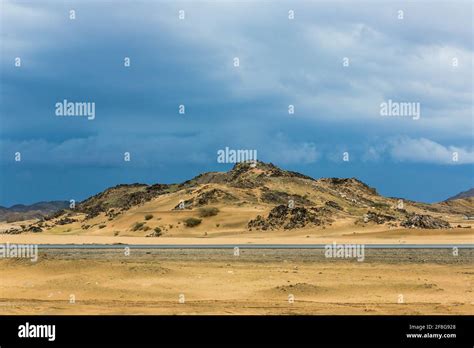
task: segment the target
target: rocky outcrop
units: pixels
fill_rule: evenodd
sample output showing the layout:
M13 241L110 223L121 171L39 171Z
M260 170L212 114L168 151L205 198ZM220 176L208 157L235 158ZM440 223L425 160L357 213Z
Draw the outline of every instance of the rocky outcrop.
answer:
M89 198L81 203L77 206L77 211L86 214L86 219L90 219L95 217L102 213L107 213L109 209L114 208L118 211L124 211L130 209L130 208L144 203L170 190L170 185L161 184L149 185L141 184L135 183L137 184L124 185L124 184L115 186Z
M63 217L63 218L57 221L56 224L57 225L63 225L70 224L75 222L77 221L68 217Z
M325 202L325 206L327 206L327 207L342 211L343 209L339 204L333 201L327 201Z
M218 189L209 189L211 190L202 191L196 196L190 199L184 201L184 206L181 202L174 207L174 210L185 209L190 209L193 207L199 207L204 206L210 204L230 202L234 202L238 201L238 198L231 194L225 191Z
M249 229L265 230L284 229L289 229L302 228L308 225L318 226L323 224L316 214L312 211L303 207L290 208L285 205L279 205L271 210L267 218L265 218L259 215L253 220L249 221L248 226Z
M283 204L287 205L291 201L298 205L313 205L313 202L299 195L295 194L289 194L285 192L273 190L268 189L266 186L261 189L261 198L262 202L272 204Z
M372 211L368 211L367 214L365 214L363 218L364 222L373 222L377 224L383 224L387 222L396 220L396 217L390 215L380 214Z
M450 224L448 222L430 215L408 214L406 220L399 225L408 228L434 229L445 229L450 228Z

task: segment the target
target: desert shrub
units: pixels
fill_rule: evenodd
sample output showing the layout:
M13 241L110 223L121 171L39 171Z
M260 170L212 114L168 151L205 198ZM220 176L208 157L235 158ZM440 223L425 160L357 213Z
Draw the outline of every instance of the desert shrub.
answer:
M132 225L132 231L135 231L142 230L145 224L144 222L137 222Z
M219 213L219 209L215 207L203 207L199 209L199 216L202 217L209 217L217 215Z
M191 217L184 220L184 224L188 227L194 227L198 225L202 222L202 220L197 218Z
M114 236L118 236L120 233L120 231L114 231Z
M387 209L391 206L385 203L375 202L374 202L373 201L372 206L379 209Z
M155 229L154 227L154 236L161 236L162 232L161 228L160 227L156 227Z
M149 226L144 226L143 229L143 231L147 231L151 229Z
M101 224L98 226L100 230L101 229L102 229L106 227L106 225L105 224Z
M146 219L144 220L149 220L153 218L153 215L151 214L146 214L144 218Z

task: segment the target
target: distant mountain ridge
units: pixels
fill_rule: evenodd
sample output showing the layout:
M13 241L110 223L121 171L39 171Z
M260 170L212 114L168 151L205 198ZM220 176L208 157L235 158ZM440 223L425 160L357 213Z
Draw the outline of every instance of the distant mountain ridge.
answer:
M6 222L19 221L40 218L50 214L69 207L69 201L42 201L30 205L18 204L8 207L0 206L0 221L8 221Z
M447 199L444 201L449 201L458 199L462 199L467 198L474 197L474 188L469 189L469 190L458 193L458 194Z

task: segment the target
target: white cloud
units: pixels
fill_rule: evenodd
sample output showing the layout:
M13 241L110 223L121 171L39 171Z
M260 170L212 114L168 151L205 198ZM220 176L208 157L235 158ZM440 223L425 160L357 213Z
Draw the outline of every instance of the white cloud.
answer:
M112 167L124 165L124 152L130 152L131 160L128 165L132 167L148 167L166 163L207 163L214 160L214 155L204 149L199 137L183 137L171 135L143 136L123 136L109 137L93 136L85 138L74 138L59 142L53 142L42 139L35 139L26 141L0 140L1 155L0 159L2 163L13 164L16 151L21 154L21 161L17 165L41 164L56 165L103 166ZM175 154L180 153L178 158Z
M420 138L414 139L406 137L402 137L400 138L389 140L389 147L388 151L391 157L395 160L403 162L416 162L440 164L454 165L459 164L474 164L474 149L465 148L454 146L445 146L431 140L424 138Z
M278 134L273 138L269 139L260 151L263 155L262 160L286 165L291 164L310 164L316 162L320 157L320 153L313 142L293 142L288 139L282 134Z

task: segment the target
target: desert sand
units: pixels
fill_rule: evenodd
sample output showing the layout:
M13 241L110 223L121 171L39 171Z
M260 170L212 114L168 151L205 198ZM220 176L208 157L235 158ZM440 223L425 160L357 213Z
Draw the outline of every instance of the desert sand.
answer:
M458 257L450 249L387 250L373 249L367 250L364 262L347 259L326 259L322 250L243 250L235 257L232 250L133 250L128 257L120 250L50 250L41 250L38 262L22 259L1 259L2 279L0 286L0 314L269 314L273 315L288 314L472 314L474 309L472 284L473 278L472 261L473 249L460 249ZM76 303L70 302L73 295Z
M473 228L431 229L405 229L401 228L389 229L382 227L375 227L369 228L349 226L344 226L340 228L322 229L307 229L290 231L254 232L210 233L212 234L197 233L193 236L172 236L167 235L157 238L126 235L122 236L104 235L97 235L89 233L75 234L39 233L4 234L0 234L0 243L65 244L196 244L325 244L334 242L341 243L380 244L474 244ZM466 226L473 226L471 222Z

